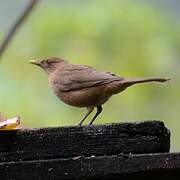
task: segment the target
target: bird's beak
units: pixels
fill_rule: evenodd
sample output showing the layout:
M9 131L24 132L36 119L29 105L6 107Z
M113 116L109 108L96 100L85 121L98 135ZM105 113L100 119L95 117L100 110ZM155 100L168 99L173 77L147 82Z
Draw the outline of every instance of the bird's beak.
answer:
M41 62L36 60L30 60L29 63L39 66L41 66Z

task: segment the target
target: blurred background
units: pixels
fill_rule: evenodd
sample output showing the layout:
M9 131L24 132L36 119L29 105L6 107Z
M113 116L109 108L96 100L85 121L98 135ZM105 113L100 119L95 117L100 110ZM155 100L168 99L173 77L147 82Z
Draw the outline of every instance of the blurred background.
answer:
M26 127L44 127L55 126L76 125L87 110L69 106L63 103L54 95L47 82L47 75L39 68L27 63L32 59L39 59L49 57L62 57L73 63L90 65L102 70L111 71L122 76L137 77L155 76L168 77L172 79L171 83L161 84L149 84L133 86L124 92L113 97L104 105L104 110L95 123L127 122L150 120L162 120L171 131L171 140L172 142L171 151L180 151L180 109L180 97L179 93L180 89L180 61L180 1L176 0L113 0L109 1L99 0L41 0L14 37L11 43L0 60L0 112L2 112L8 117L15 115L21 115L21 123ZM29 0L0 0L0 40L2 40L8 30L27 4Z

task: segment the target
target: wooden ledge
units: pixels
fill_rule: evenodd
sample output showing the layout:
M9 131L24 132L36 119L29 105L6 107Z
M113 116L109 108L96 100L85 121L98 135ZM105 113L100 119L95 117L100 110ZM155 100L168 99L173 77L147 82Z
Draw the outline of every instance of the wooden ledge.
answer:
M86 179L91 180L98 180L103 179L107 180L114 179L134 179L136 178L144 180L145 177L148 180L152 180L152 178L168 178L174 180L180 178L180 153L160 153L158 154L132 154L126 155L122 154L110 156L86 157L81 156L72 158L62 159L41 160L37 160L20 162L10 162L0 163L0 177L3 179L11 179L15 180L24 179L40 179L47 180L51 179L56 180L56 179L67 180L75 180L73 179L84 180Z
M135 154L150 153L156 153L169 152L170 142L170 134L169 130L165 127L163 122L157 121L145 121L147 122L127 123L107 124L103 125L81 126L83 127L77 126L63 127L53 128L31 129L18 130L8 131L0 131L0 162L20 161L33 160L51 159L68 158L76 156L82 156L89 157L93 155L97 156L108 155L114 155L122 153L131 153Z

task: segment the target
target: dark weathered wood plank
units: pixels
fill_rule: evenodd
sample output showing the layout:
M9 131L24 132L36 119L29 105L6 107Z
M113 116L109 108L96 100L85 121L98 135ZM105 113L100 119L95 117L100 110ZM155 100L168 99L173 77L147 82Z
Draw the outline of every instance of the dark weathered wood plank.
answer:
M65 159L42 160L19 162L0 163L0 178L4 180L8 179L19 180L24 179L28 180L39 179L47 180L51 179L56 180L62 179L60 180L84 180L88 179L91 180L98 179L96 180L104 179L108 180L109 179L134 179L138 178L144 180L146 177L146 180L152 180L152 178L162 178L175 180L180 178L180 153L163 153L159 154L123 155L106 156L92 157L84 157Z
M145 121L147 122L135 123L130 123L108 124L103 125L83 126L60 127L56 128L28 129L22 130L4 131L0 131L0 162L9 161L14 161L44 159L50 159L70 157L81 155L87 156L96 155L113 155L121 153L147 153L168 152L170 144L170 134L163 122L155 121Z

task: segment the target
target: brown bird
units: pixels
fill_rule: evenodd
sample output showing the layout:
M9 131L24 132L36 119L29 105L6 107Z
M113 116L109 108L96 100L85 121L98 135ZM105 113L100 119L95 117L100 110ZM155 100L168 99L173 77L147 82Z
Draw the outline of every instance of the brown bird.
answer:
M109 72L101 71L89 66L85 65L79 65L71 64L64 60L60 58L51 58L47 59L39 60L37 61L31 60L30 63L40 66L47 73L49 77L49 83L55 93L61 100L67 104L78 107L87 107L87 112L83 118L78 125L81 125L94 109L95 106L98 109L95 115L89 124L92 124L96 118L102 111L102 106L112 95L124 91L128 87L135 84L155 81L158 82L164 82L170 79L160 78L129 78L121 77Z

